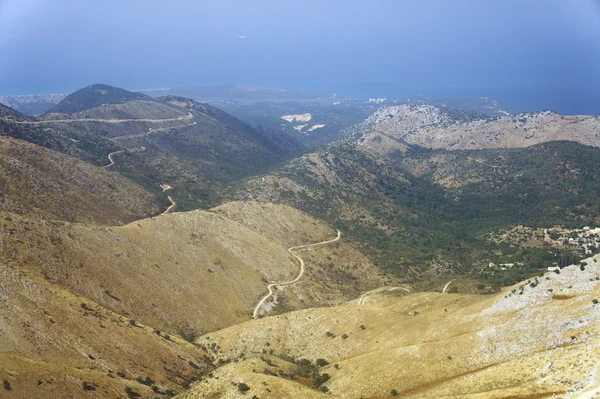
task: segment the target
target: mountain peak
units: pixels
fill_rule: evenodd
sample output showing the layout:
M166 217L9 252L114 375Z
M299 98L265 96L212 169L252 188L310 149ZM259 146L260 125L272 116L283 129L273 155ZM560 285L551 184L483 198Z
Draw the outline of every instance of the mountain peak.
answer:
M151 99L144 94L133 92L120 88L104 84L94 84L78 90L70 94L57 104L49 113L72 113L79 112L106 104L119 104L139 99Z

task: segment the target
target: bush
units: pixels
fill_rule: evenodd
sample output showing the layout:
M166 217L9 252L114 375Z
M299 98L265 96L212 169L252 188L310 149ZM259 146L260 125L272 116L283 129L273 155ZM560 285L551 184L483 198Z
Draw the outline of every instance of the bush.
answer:
M322 367L327 365L330 363L325 360L325 359L320 358L316 360L316 364L318 367Z
M83 381L82 384L82 388L87 391L91 391L96 390L96 387L94 385L90 384L86 381Z
M4 389L8 391L12 389L10 384L8 380L3 380L3 385Z
M144 378L143 378L139 376L137 378L136 376L136 381L141 384L148 386L152 386L153 385L155 381L154 381L148 376L147 376Z
M250 390L251 388L246 384L242 382L243 383L239 383L237 387L238 387L238 390L242 393L244 393Z
M595 299L593 300L592 301L593 304L598 304L599 302L599 300L597 299Z
M398 396L399 393L398 392L396 389L392 389L391 392L391 396Z
M129 325L134 326L136 325L136 321L133 319L129 319L128 321Z

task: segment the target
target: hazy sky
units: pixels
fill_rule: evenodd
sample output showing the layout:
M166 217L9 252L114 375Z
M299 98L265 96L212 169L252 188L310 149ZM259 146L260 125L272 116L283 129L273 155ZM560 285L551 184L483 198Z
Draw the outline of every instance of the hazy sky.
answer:
M600 112L600 0L343 0L265 0L211 1L195 0L0 0L0 95L69 91L94 83L105 83L132 89L185 85L232 83L281 87L297 91L323 91L355 96L458 95L487 95L523 108L551 108L563 111Z

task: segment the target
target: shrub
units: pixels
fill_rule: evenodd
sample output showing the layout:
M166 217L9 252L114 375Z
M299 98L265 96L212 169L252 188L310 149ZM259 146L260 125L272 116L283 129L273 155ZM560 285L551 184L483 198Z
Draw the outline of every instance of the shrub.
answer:
M153 385L151 386L152 392L153 390L156 394L157 393L161 390L160 389L157 385Z
M399 393L398 392L396 389L392 389L391 392L391 396L398 396Z
M10 384L8 380L3 380L3 385L4 389L8 391L12 389Z
M239 383L237 387L240 392L243 393L244 393L250 390L251 388L246 384L242 382L243 383Z
M130 387L126 387L124 390L126 394L129 398L134 398L139 395Z
M121 378L125 378L125 374L123 372L119 371L116 373L117 376Z
M342 337L342 339L347 339L349 336L346 334L344 334L340 337Z
M598 304L599 302L599 300L597 299L595 299L593 300L592 301L593 304Z
M322 367L327 365L330 363L325 360L325 359L320 358L316 360L316 364L318 367Z
M139 376L137 378L136 376L136 381L141 384L148 386L152 386L153 385L155 381L154 381L148 376L147 376L144 378L143 378Z
M82 384L82 388L85 390L91 391L96 390L96 388L93 384L89 384L87 381L83 381Z
M136 321L133 319L129 319L128 322L129 325L134 326L136 325Z

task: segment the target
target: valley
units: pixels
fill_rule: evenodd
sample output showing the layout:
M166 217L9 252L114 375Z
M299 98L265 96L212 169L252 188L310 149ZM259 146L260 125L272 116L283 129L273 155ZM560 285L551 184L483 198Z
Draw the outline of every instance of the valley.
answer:
M6 393L15 398L45 397L312 398L462 397L471 398L540 397L592 397L598 388L597 373L600 282L597 227L600 223L600 124L597 116L564 116L547 111L530 114L487 113L416 103L394 105L372 102L374 108L351 112L345 107L335 123L325 122L334 108L278 104L268 118L287 125L283 130L254 127L215 107L173 94L156 98L106 85L92 85L70 94L43 115L32 118L0 105L0 373ZM285 132L299 126L313 138L300 142ZM264 105L238 108L240 114L257 116Z

